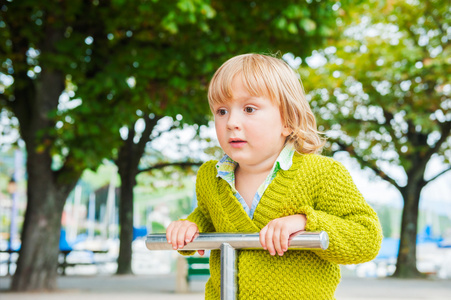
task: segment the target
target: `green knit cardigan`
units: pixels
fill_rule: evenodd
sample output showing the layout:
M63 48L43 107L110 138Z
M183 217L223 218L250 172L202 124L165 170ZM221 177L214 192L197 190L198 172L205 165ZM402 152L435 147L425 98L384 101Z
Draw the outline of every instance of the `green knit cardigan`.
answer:
M238 273L238 299L334 299L334 293L340 280L339 264L353 264L365 262L374 258L379 251L382 238L382 232L376 213L366 202L354 184L347 170L338 162L330 158L312 154L303 155L295 153L292 166L288 171L280 170L263 195L256 209L253 219L249 218L242 206L234 196L230 186L226 181L216 176L216 161L209 161L202 165L197 176L196 187L198 207L186 218L197 224L200 232L259 232L270 220L294 214L305 214L307 218L306 231L327 231L330 241L328 250L289 250L282 256L272 256L265 250L239 250L237 263ZM220 299L220 250L213 250L210 257L210 268L211 276L206 285L205 299Z

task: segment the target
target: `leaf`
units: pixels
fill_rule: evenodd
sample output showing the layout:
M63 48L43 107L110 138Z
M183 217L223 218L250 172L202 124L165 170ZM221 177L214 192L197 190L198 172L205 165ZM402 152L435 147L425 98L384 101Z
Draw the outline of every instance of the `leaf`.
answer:
M294 34L298 33L298 29L296 25L294 23L290 23L288 26L288 28L287 28L290 33Z
M286 28L287 24L287 20L285 18L281 17L276 20L276 27L282 30L284 30Z
M306 18L304 18L299 21L299 26L305 30L308 33L312 32L316 30L316 24L312 19Z

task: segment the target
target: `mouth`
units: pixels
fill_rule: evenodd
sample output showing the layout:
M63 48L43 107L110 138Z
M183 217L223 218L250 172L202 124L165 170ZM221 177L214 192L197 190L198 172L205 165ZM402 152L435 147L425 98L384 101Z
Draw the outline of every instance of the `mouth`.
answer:
M229 138L229 143L232 147L237 148L243 147L247 142L244 140L236 138L231 138L230 140Z

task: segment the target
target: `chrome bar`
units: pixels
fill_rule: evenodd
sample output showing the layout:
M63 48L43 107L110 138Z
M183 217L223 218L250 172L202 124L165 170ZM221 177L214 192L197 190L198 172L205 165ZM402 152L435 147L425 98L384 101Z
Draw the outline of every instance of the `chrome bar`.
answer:
M235 300L237 293L237 275L236 260L237 250L227 243L223 243L220 247L221 253L221 300Z
M258 233L201 233L191 242L184 246L182 250L210 250L219 249L223 243L227 243L235 249L262 249L260 242ZM309 232L303 231L290 238L289 249L327 249L329 244L329 239L327 233L323 231L319 232ZM173 250L172 245L167 242L165 234L149 234L146 241L146 245L149 250Z
M262 249L260 242L258 233L201 233L180 250L210 250L221 249L221 300L234 300L237 296L237 268L236 263L237 253L237 249ZM308 232L302 231L290 236L289 249L327 249L329 245L329 238L327 233L323 231L319 232ZM148 234L146 242L146 247L150 250L173 250L172 244L168 243L165 234Z

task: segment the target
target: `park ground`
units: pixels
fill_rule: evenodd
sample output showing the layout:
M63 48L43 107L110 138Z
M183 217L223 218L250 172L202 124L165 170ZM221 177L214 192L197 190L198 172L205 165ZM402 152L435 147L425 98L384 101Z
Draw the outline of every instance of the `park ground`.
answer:
M10 277L0 277L0 300L24 300L28 299L39 300L73 300L77 299L86 300L154 300L199 300L204 298L203 293L205 281L198 281L190 283L190 292L186 294L178 294L174 293L175 275L134 275L116 276L108 275L86 276L77 276L63 276L58 278L58 291L43 293L12 293L7 291L10 281ZM406 280L390 278L368 278L344 277L341 282L336 292L336 300L354 300L358 299L381 300L409 299L414 300L426 299L431 300L441 300L450 299L451 291L451 279L438 279Z

